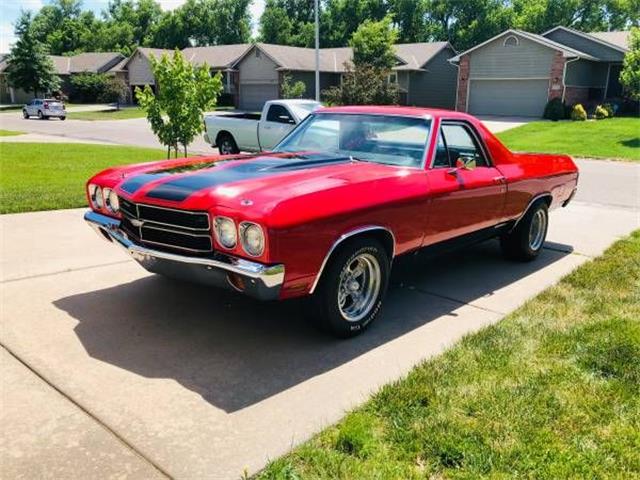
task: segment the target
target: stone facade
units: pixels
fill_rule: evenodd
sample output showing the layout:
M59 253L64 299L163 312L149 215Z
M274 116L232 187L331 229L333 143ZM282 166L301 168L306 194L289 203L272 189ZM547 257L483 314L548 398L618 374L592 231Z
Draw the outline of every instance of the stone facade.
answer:
M466 112L467 110L467 100L470 66L470 60L469 55L463 55L460 59L459 64L457 94L456 110Z

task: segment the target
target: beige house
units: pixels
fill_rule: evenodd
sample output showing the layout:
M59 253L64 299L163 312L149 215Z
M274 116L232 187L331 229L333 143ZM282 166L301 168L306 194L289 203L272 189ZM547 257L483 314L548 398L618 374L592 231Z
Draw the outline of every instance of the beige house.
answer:
M118 72L116 69L127 59L123 55L117 52L88 52L72 56L50 56L53 63L55 72L61 79L61 91L68 95L72 88L70 80L73 75L86 72L93 73L104 73L118 75L124 77L124 72ZM6 56L0 60L0 103L24 103L33 99L33 92L27 92L23 89L10 86L5 72L8 65Z
M260 43L187 48L181 52L193 64L207 63L213 72L223 72L224 94L221 103L247 110L259 110L268 99L280 98L284 75L289 75L293 81L302 81L306 87L306 95L312 97L315 91L315 49ZM448 42L400 44L395 46L397 62L388 80L399 84L402 103L409 105L454 108L457 70L448 60L456 54ZM159 57L165 54L172 54L170 50L138 48L124 64L131 89L145 85L156 86L151 67L151 56ZM352 58L352 48L327 48L320 50L320 89L323 90L340 83L346 65Z

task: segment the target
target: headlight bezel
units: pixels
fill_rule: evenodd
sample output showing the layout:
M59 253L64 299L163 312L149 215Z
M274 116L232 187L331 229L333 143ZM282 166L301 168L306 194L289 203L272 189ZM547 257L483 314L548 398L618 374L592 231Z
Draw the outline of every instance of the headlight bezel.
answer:
M118 214L120 210L119 204L119 200L117 194L114 189L108 187L103 189L102 196L103 194L103 202L105 207L109 212L114 214Z
M229 217L225 216L215 216L213 220L213 228L216 241L222 248L229 250L235 249L238 244L238 235L237 228L235 220ZM231 225L231 230L229 230L233 232L233 245L225 244L222 239L221 225Z
M104 206L105 203L104 200L102 187L96 184L90 184L88 187L89 198L92 207L97 210L101 210Z
M260 257L264 254L266 247L266 239L265 235L264 230L261 225L254 222L244 221L239 224L238 231L239 229L240 242L242 246L243 251L248 255L252 257ZM248 247L247 232L251 231L255 228L259 233L260 243L260 247L258 250L254 250Z

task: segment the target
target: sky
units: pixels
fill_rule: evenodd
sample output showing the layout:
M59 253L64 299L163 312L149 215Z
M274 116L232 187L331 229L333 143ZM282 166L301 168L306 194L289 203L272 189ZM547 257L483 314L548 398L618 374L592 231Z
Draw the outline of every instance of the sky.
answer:
M0 0L0 53L5 53L9 52L11 44L15 41L14 30L14 23L18 19L21 9L37 12L44 5L51 3L51 0ZM252 25L254 34L257 34L258 21L264 9L264 0L253 0L250 9L252 17ZM83 8L87 10L91 10L98 16L106 7L109 0L82 0ZM185 2L185 0L155 0L162 6L163 10L171 10L176 8Z

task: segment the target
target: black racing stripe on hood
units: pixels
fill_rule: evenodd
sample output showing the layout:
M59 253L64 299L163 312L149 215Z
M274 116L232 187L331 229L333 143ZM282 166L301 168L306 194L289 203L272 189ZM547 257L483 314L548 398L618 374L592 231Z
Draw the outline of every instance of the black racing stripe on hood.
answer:
M254 160L241 161L221 169L211 168L206 169L203 173L184 175L156 186L146 194L146 197L174 201L183 201L196 191L219 186L228 183L259 178L286 172L311 168L315 168L333 164L346 163L350 161L349 157L339 156L332 157L325 154L311 154L287 158L269 157L260 157ZM167 174L167 171L160 171L159 174Z
M120 186L122 190L130 194L133 194L142 187L148 183L164 176L170 175L168 173L162 174L156 172L152 173L146 173L133 176L124 181Z

